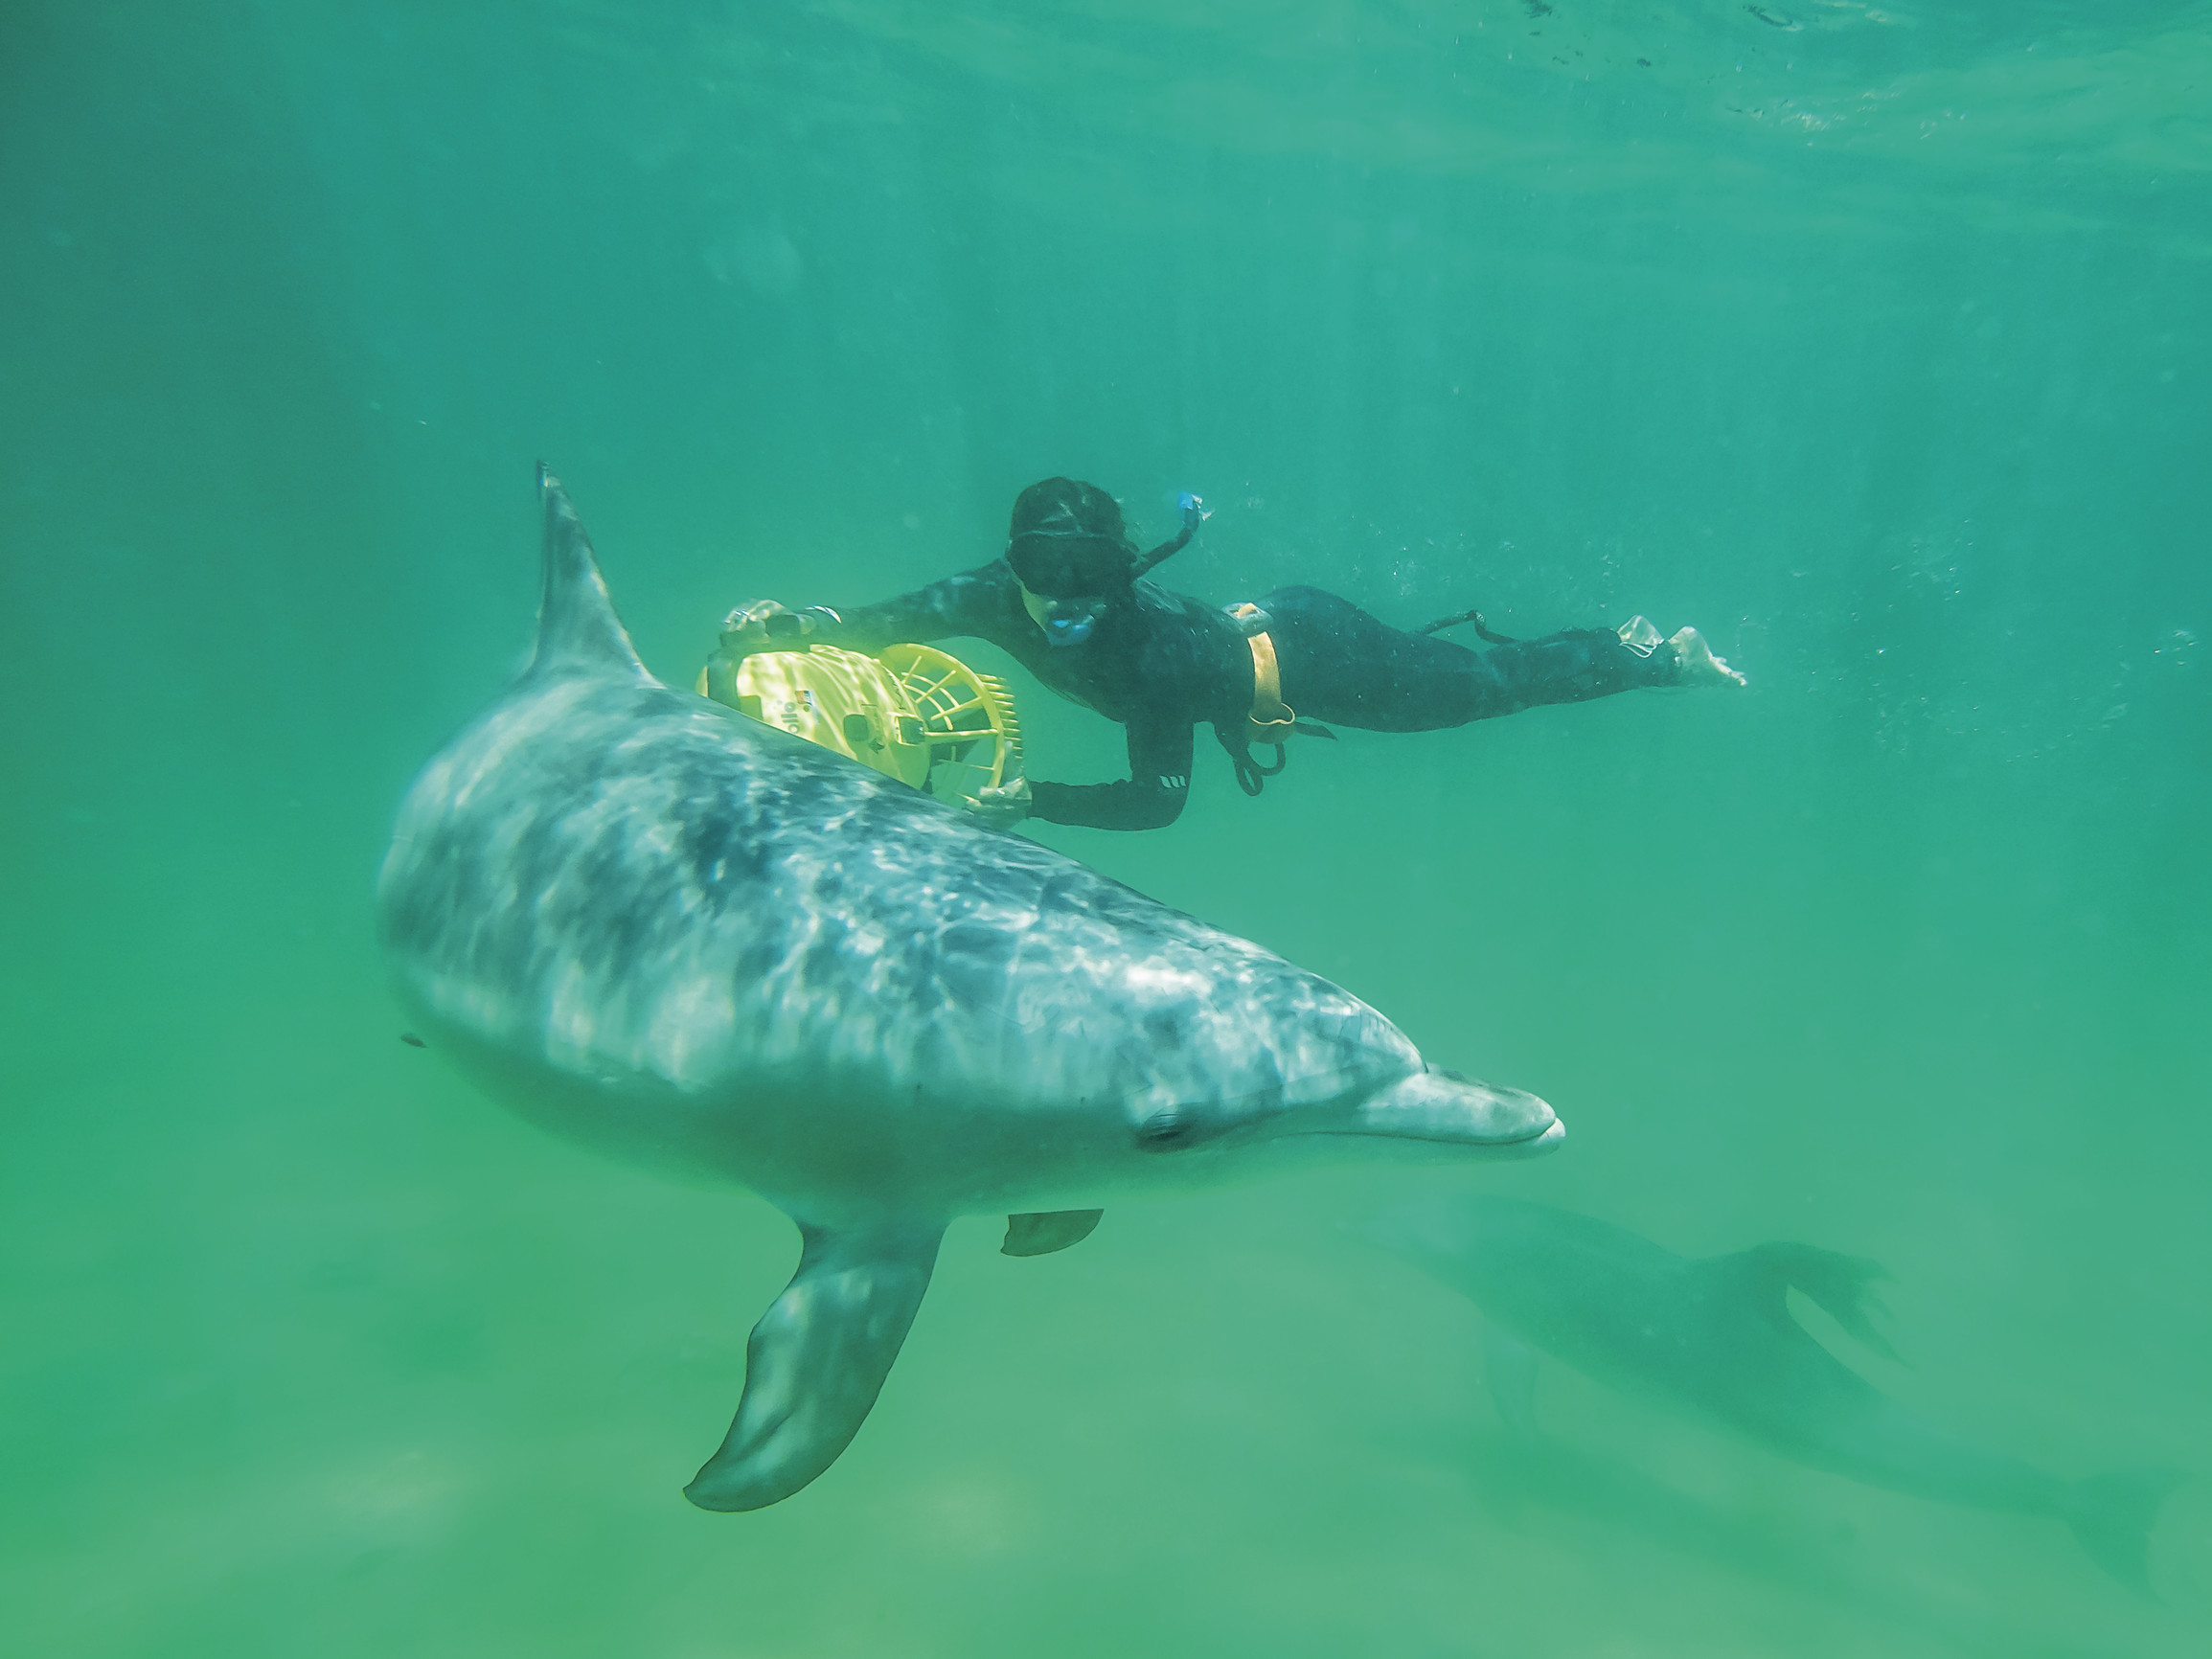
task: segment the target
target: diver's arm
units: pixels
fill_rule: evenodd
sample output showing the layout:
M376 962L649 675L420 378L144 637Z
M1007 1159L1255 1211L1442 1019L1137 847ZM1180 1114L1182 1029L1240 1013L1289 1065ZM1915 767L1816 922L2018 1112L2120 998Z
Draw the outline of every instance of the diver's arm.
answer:
M804 643L828 645L871 654L896 643L924 643L953 637L982 638L1003 646L1008 635L1034 627L1021 608L1016 586L1002 559L964 572L890 600L852 609L816 606L798 613ZM754 648L775 648L775 640Z
M1129 725L1129 779L1103 784L1076 785L1038 782L1031 783L1031 816L1058 824L1118 830L1147 830L1167 827L1178 817L1187 799L1194 753L1193 726L1189 720L1137 719Z

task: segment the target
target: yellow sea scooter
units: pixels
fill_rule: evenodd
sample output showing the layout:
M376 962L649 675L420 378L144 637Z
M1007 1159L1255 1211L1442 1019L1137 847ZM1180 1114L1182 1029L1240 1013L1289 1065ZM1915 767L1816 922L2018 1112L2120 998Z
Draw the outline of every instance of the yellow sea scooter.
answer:
M1000 678L972 670L946 652L919 644L894 644L874 656L824 645L734 654L727 643L708 660L696 684L698 693L752 717L848 757L949 804L973 806L980 790L1012 783L1021 775L1021 733L1011 692Z

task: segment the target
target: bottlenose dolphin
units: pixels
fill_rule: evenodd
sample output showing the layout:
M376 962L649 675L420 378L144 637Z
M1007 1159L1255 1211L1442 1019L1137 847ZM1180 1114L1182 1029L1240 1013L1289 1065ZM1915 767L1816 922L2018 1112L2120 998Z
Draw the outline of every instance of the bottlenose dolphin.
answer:
M2121 1471L2067 1482L2010 1458L1979 1450L1907 1411L1832 1356L1790 1313L1786 1291L1794 1286L1864 1345L1894 1360L1895 1352L1871 1322L1873 1282L1887 1275L1876 1263L1797 1243L1772 1242L1711 1260L1687 1260L1617 1226L1540 1204L1489 1196L1412 1200L1349 1231L1396 1253L1475 1302L1485 1313L1485 1377L1501 1416L1519 1432L1533 1434L1534 1349L1552 1355L1602 1383L1698 1414L1800 1463L1886 1489L1971 1507L2061 1518L2090 1557L2116 1579L2147 1594L2147 1536L2157 1508L2182 1477L2166 1469Z
M608 1151L749 1187L797 1221L803 1243L796 1274L750 1334L744 1387L730 1433L686 1491L710 1510L753 1510L788 1497L835 1460L868 1414L923 1298L947 1221L964 1214L1009 1212L1007 1254L1038 1255L1083 1239L1110 1193L1204 1182L1360 1147L1520 1156L1556 1148L1564 1128L1536 1096L1431 1068L1392 1023L1333 984L850 761L651 677L633 651L566 494L541 467L545 570L535 654L514 684L425 767L405 797L379 880L380 927L400 1001L426 1041L522 1115Z

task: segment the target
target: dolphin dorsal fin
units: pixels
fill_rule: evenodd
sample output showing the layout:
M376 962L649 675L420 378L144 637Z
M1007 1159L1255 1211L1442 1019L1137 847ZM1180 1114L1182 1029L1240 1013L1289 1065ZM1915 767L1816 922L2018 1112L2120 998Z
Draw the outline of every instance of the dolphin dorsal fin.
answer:
M544 510L543 581L535 653L524 675L599 673L652 683L614 608L589 541L560 482L540 462L537 477Z

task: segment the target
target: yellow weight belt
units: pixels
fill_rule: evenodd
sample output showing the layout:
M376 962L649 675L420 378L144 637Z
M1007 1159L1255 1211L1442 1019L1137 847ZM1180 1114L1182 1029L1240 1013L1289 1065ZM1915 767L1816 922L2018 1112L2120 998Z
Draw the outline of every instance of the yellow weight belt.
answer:
M1265 743L1280 747L1292 734L1296 718L1295 712L1282 700L1279 664L1271 638L1265 630L1246 635L1254 665L1254 693L1245 734L1247 743ZM1265 615L1258 606L1245 602L1227 608L1229 616L1243 624Z

